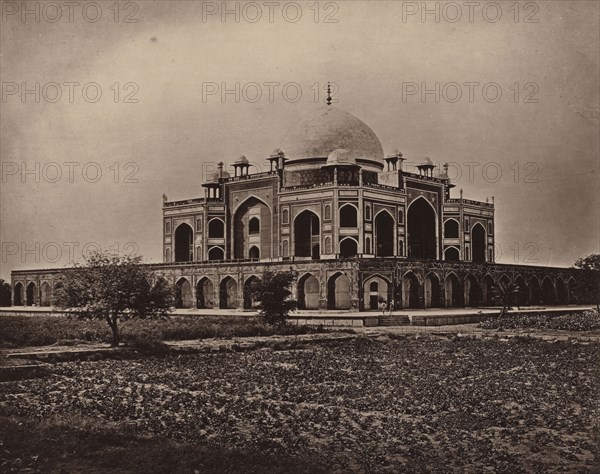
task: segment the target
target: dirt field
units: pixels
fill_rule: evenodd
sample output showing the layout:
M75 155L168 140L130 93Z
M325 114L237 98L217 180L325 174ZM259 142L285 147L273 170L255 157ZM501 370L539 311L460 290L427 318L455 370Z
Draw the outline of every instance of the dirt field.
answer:
M138 360L114 360L57 364L49 378L0 383L3 453L2 470L111 472L392 472L592 472L598 461L599 380L600 346L596 344L554 343L521 339L507 341L431 338L360 339L333 345L307 347L289 351L258 350L254 352L157 357Z

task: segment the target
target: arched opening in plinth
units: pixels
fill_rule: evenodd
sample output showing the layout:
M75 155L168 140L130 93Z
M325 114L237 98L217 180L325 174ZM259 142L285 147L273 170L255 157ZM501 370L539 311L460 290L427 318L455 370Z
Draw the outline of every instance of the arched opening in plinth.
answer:
M232 277L226 276L221 282L219 286L219 309L233 309L237 308L237 283Z
M566 286L562 278L559 277L556 281L557 304L561 305L565 305L568 304L568 295Z
M196 289L196 307L199 309L212 309L214 306L214 285L211 279L207 277L203 277L198 281Z
M461 307L460 288L460 283L458 278L453 272L446 277L444 286L445 288L445 299L446 307Z
M327 286L327 299L328 309L342 309L340 310L350 309L351 305L350 296L350 279L345 275L339 272L330 277Z
M556 305L556 298L555 289L551 279L547 277L543 280L542 289L542 300L544 305Z
M182 223L176 228L174 237L175 241L175 262L185 262L193 260L193 230L187 223Z
M253 295L253 292L260 281L258 277L253 275L246 280L244 284L244 300L243 305L244 309L248 310L257 309L259 303Z
M40 306L50 306L51 304L51 288L49 283L45 281L41 284L40 289L41 295Z
M23 304L23 285L21 282L17 282L14 286L14 306L22 306Z
M313 310L319 309L320 293L320 282L314 275L307 273L300 278L297 285L298 303L298 309Z
M436 251L437 247L436 240L436 215L434 209L428 201L421 197L412 202L408 209L407 223L409 258L418 259L436 259Z
M425 277L424 284L424 304L425 308L437 308L441 307L441 286L440 281L436 274L430 273Z
M486 233L484 227L480 223L476 223L473 227L471 231L472 253L472 261L475 262L481 263L486 261Z
M482 284L482 301L484 305L489 306L494 305L494 298L493 300L494 292L493 288L495 284L493 278L488 274L486 274L483 279Z
M517 306L525 306L527 303L529 294L529 290L526 283L524 278L519 274L515 280L515 284L517 287L517 293L515 297L516 302Z
M364 310L379 310L379 301L384 300L389 303L390 298L389 283L387 280L379 276L371 276L363 283L363 294Z
M305 210L298 215L294 221L294 255L297 257L310 257L313 259L320 259L320 223L319 218L313 211Z
M541 288L538 280L535 276L530 279L529 286L529 301L530 305L540 305L542 302L542 297Z
M482 290L480 285L474 275L468 274L464 281L464 306L469 307L476 307L481 306L482 302Z
M32 306L37 303L36 286L34 282L31 282L27 285L26 290L26 305L28 306Z
M191 284L187 278L181 278L176 282L175 289L175 308L193 308L192 292L192 288Z
M395 223L393 217L386 211L380 211L375 218L375 252L377 257L386 257L394 255L394 231Z
M421 307L419 295L420 288L420 284L418 279L413 272L409 272L404 275L402 282L403 304L403 308L416 309Z

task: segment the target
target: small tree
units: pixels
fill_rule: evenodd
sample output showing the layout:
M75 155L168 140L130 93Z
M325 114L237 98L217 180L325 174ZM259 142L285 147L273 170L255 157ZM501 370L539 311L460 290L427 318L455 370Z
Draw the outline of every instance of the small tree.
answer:
M62 287L57 290L53 302L55 306L65 309L81 318L106 320L112 331L112 346L119 346L120 338L118 323L120 319L157 317L166 315L173 308L173 288L164 279L157 279L151 269L141 264L141 257L124 256L120 257L109 254L95 253L88 257L84 265L78 265L64 272L61 278Z
M11 306L11 302L12 290L10 283L6 282L2 279L0 279L0 306Z
M503 317L508 311L508 308L512 306L519 291L519 287L513 283L509 283L502 281L497 285L493 287L493 297L494 301L503 306L499 317Z
M262 279L253 283L251 288L251 292L254 298L260 302L260 310L259 315L262 321L268 324L275 325L285 324L289 312L297 308L297 301L290 298L292 294L290 290L292 284L296 276L294 272L289 271L276 273L268 271L264 273Z
M578 287L578 299L585 303L586 302L593 302L596 306L599 313L600 313L600 254L593 254L579 259L574 263L574 267L584 271Z

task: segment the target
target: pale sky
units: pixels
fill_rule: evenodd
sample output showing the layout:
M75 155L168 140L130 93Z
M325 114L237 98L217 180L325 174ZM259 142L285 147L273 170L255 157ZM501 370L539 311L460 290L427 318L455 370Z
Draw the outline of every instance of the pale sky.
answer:
M439 8L439 23L433 14L421 17L420 2L320 2L316 19L315 2L278 2L270 22L268 2L227 2L229 10L239 9L239 23L233 14L221 17L222 2L176 1L120 2L117 22L113 0L100 3L103 12L74 5L71 19L64 3L61 12L36 2L24 2L31 13L22 18L22 2L2 2L0 78L2 82L0 156L2 163L0 233L2 256L0 278L9 279L12 269L59 267L81 258L83 248L119 249L121 254L134 248L148 261L161 261L162 193L171 200L203 196L204 172L213 170L216 162L233 163L242 153L259 166L280 143L299 113L323 104L323 87L328 80L337 84L337 105L367 123L378 136L387 154L400 149L410 163L429 157L436 163L451 162L450 173L466 198L482 200L496 196L496 239L501 262L569 266L579 257L599 252L600 219L599 144L599 3L595 1L522 2L516 10L511 2L500 2L502 17L494 23L497 11L475 7L471 22L465 2L454 2L461 11L442 2L426 2L429 9ZM434 89L439 83L439 102L432 93L421 98L420 88ZM236 89L240 91L221 96L222 88ZM492 102L499 86L503 96ZM463 96L456 101L457 83ZM98 87L103 95L94 103ZM293 103L297 89L303 96Z

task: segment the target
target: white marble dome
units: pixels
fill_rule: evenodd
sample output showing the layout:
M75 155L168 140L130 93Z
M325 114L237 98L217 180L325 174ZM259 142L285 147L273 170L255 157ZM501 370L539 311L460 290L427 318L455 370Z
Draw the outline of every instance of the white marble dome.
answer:
M379 171L383 169L384 161L384 155L381 143L371 128L361 120L339 108L330 105L326 105L317 108L306 116L300 118L297 123L290 128L283 141L281 147L287 159L286 167L295 168L307 168L318 167L326 163L329 156L333 151L340 149L347 150L348 154L355 160L357 164L368 170Z

